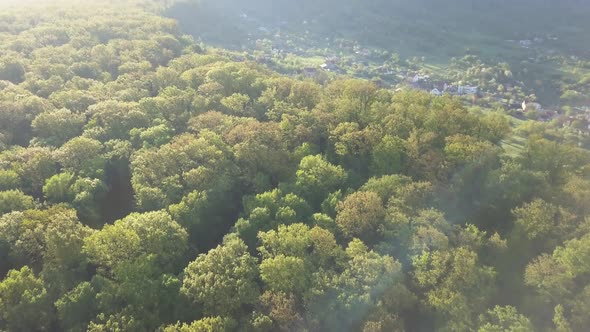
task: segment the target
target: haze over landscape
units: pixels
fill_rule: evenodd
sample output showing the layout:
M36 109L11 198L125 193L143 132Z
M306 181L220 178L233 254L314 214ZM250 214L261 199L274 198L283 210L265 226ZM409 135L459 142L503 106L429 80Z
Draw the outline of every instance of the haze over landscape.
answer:
M24 1L0 0L0 331L213 331L520 331L564 332L586 331L590 325L590 19L590 2L577 0L416 0L299 0L142 0Z

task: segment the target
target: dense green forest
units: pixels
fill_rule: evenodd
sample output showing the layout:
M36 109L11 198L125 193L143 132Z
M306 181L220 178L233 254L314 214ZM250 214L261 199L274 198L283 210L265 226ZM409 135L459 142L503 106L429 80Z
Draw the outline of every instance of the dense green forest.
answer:
M169 2L89 0L0 5L0 298L0 331L162 331L167 332L216 331L541 331L554 332L587 331L590 321L590 152L567 131L530 119L518 124L502 110L468 106L460 97L433 95L420 90L383 88L371 81L343 75L311 79L282 74L255 60L197 41L174 20L161 15ZM508 152L506 142L518 136L522 148ZM570 0L568 6L582 5Z

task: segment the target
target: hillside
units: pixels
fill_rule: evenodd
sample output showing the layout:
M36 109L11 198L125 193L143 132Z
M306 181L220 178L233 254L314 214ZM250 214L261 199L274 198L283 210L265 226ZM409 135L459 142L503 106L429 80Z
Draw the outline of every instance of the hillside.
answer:
M582 70L573 71L571 67L577 67L578 58L586 59L590 58L590 38L586 32L590 29L587 18L590 13L590 4L580 1L481 1L455 0L442 2L431 0L409 1L270 1L266 0L244 1L182 1L167 10L167 15L178 20L182 30L209 44L248 52L255 48L257 40L270 40L276 48L302 56L322 56L326 53L338 54L345 51L341 45L356 44L361 48L398 54L403 59L421 58L437 74L445 76L445 70L455 58L471 55L478 56L486 66L508 63L513 73L521 73L519 79L509 83L513 85L523 82L527 94L533 94L547 106L562 106L570 103L567 99L559 105L560 97L571 90L572 80L576 83L588 77L590 66L584 65ZM531 46L522 47L518 41L531 41ZM580 93L586 96L588 91L586 86ZM379 66L383 64L383 60L374 62ZM583 104L590 102L586 97ZM546 83L540 87L539 81Z
M431 0L407 1L333 1L329 0L319 1L256 0L248 1L225 0L215 1L183 1L168 9L169 14L180 19L181 26L198 28L198 33L207 36L212 35L212 40L226 46L249 33L255 33L259 26L271 27L276 26L291 32L308 31L320 40L324 38L341 38L361 41L368 46L387 48L406 56L447 57L461 55L465 50L494 42L499 44L506 39L531 39L536 36L550 34L559 35L564 38L559 44L561 48L579 52L588 52L588 37L586 32L590 24L586 19L590 9L590 5L582 1L538 1L534 0L518 1L485 1L455 0L442 2ZM223 35L225 28L233 28L242 34ZM247 15L251 26L241 24L239 17L243 14Z

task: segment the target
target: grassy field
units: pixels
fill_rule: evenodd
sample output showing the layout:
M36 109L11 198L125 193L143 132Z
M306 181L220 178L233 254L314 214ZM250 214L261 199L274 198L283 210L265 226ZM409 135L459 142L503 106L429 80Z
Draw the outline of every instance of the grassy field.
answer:
M504 155L514 158L521 154L524 149L524 144L526 143L526 139L524 137L514 134L512 136L505 140L500 143L504 151Z
M514 117L509 117L510 123L513 131L511 136L501 142L501 145L504 151L504 155L511 157L515 157L521 154L524 149L526 142L526 138L518 134L516 130L519 126L526 122L525 121Z
M298 61L301 66L304 67L317 67L324 63L325 61L324 57L316 56L314 57L298 57Z

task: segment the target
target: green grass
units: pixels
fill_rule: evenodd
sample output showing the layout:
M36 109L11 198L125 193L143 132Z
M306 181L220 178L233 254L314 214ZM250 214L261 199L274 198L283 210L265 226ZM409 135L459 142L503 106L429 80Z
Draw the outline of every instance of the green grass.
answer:
M517 157L519 155L523 152L526 142L526 138L513 131L526 121L526 120L519 119L515 117L510 116L509 118L511 126L513 130L512 135L501 142L501 146L504 151L503 155L513 158Z
M526 141L527 140L523 137L515 134L500 143L504 151L504 155L509 157L514 158L521 154L523 152Z
M299 60L301 64L305 67L315 67L319 66L325 62L325 61L324 57L319 56L315 56L313 57L300 57Z

